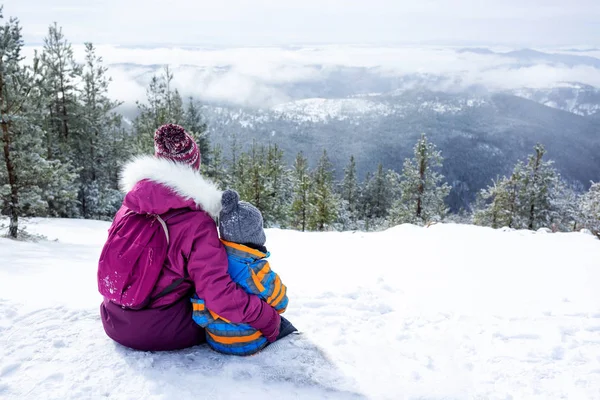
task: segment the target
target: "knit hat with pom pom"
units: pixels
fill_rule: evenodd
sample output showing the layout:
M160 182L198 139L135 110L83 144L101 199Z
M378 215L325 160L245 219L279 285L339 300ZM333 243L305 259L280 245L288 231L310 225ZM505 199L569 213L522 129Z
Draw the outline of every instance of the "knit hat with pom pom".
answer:
M239 194L233 190L225 190L222 196L222 209L219 218L219 229L222 239L226 241L242 244L250 244L260 246L265 246L266 238L263 228L263 220L260 211L250 203L239 200Z
M197 170L200 166L201 161L201 157L199 149L192 137L187 133L183 127L175 124L167 124L162 126L155 132L154 137L155 157L168 159L180 163L188 165Z

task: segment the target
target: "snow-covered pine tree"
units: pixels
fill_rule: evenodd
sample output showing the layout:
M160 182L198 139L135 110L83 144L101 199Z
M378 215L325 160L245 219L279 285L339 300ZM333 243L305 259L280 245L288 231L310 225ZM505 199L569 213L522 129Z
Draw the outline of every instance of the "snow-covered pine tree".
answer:
M166 108L164 117L167 123L183 124L185 115L182 97L177 89L173 87L173 83L174 75L167 64L164 68L164 73L163 77L166 87L166 99L165 97Z
M116 137L122 135L121 127L121 116L113 111L120 104L108 98L108 87L111 79L106 75L107 69L103 64L102 58L97 55L93 44L85 43L86 52L81 97L80 129L70 140L73 148L75 165L80 168L79 177L80 192L79 196L83 217L88 218L104 218L113 216L118 209L122 200L122 196L118 190L114 171L124 159L124 153L115 153L114 141ZM120 142L125 138L121 137Z
M544 148L541 144L537 144L534 148L535 153L529 156L528 162L524 169L523 180L520 196L521 200L521 204L524 208L523 215L526 219L526 228L532 230L543 227L547 227L551 224L552 198L557 195L556 190L559 184L559 176L556 170L552 167L553 161L544 161L543 158L546 152Z
M210 164L206 164L202 163L201 166L202 171L216 184L223 190L227 188L229 180L228 178L228 174L223 155L222 147L220 144L216 144L211 151L212 156L212 160Z
M414 158L405 160L400 182L401 197L394 205L390 213L390 221L395 224L403 223L424 224L431 221L443 219L447 212L445 200L451 190L450 186L443 182L444 177L437 171L443 164L443 158L433 143L429 142L425 134L423 134L414 148Z
M356 223L358 219L358 211L360 196L360 192L358 183L355 158L352 155L344 171L344 176L342 181L339 186L339 193L342 203L340 214L340 218L343 229L356 229Z
M133 127L134 133L132 146L133 148L133 153L142 154L150 154L153 149L153 135L156 129L165 122L164 115L165 104L164 99L165 98L166 86L162 80L158 76L153 76L146 90L146 98L147 104L138 101L136 103L139 113L133 122Z
M269 182L266 167L267 151L265 147L257 144L255 140L247 153L242 153L238 160L238 165L236 169L241 174L237 189L242 200L249 202L259 209L262 213L265 226L268 226L273 223L271 212L274 202L274 194L269 191Z
M283 152L275 145L264 146L254 143L248 152L237 155L237 149L235 156L237 160L232 177L236 183L233 187L239 192L240 198L251 203L261 211L265 226L269 227L278 226L286 226L288 222L291 196L290 183L290 174L283 161Z
M381 219L385 219L387 216L394 200L393 196L394 190L389 179L389 172L384 171L382 163L380 163L376 172L369 181L365 182L364 192L369 206L369 216L372 218Z
M479 195L477 210L475 211L474 222L476 225L489 226L496 229L503 227L513 228L520 225L522 220L520 213L521 208L519 193L521 189L522 177L524 165L518 162L510 178L503 177L494 181L493 185L481 191Z
M266 189L268 194L272 197L272 203L270 208L265 210L270 227L276 226L284 228L288 226L290 214L291 195L292 197L290 171L286 167L283 160L283 152L276 143L268 146L267 153L267 157L264 164L267 181Z
M550 224L552 231L558 231L569 232L577 229L579 220L578 197L574 189L564 180L559 177L550 200Z
M363 182L359 187L360 197L359 195L358 207L359 225L363 225L362 229L366 231L370 230L372 225L370 219L371 212L370 201L370 197L366 190L367 185L372 179L373 175L371 172L367 172L365 178Z
M139 112L139 114L134 121L134 139L133 141L134 153L143 154L148 154L152 152L153 148L153 137L154 133L159 126L168 123L182 124L184 121L184 116L183 103L179 92L173 88L173 82L174 76L169 67L165 66L162 74L158 76L153 76L146 91L147 103L136 102Z
M79 105L77 99L79 94L78 85L81 81L82 67L75 59L72 47L64 35L61 27L55 23L49 27L47 35L44 39L44 45L41 57L41 64L44 72L43 89L44 106L43 110L46 117L45 131L47 135L46 139L48 158L59 158L64 161L69 161L71 156L70 136L78 129L79 117Z
M586 193L581 196L578 204L581 228L589 229L591 232L600 237L600 182L592 183L590 188Z
M574 194L561 179L557 171L552 166L554 162L542 160L545 153L543 146L538 144L534 148L535 153L529 156L526 164L520 161L515 165L511 178L504 178L494 185L482 191L480 196L485 204L476 214L475 220L477 224L490 226L496 228L506 226L517 229L538 229L542 227L550 227L554 225L555 229L568 230L574 220L572 207L568 203L574 201Z
M21 28L17 19L12 18L0 26L0 123L3 152L1 157L3 166L0 170L0 210L10 218L8 235L16 239L19 231L18 222L20 215L47 215L49 199L63 205L73 205L77 194L73 187L74 175L58 160L46 160L46 149L43 142L44 132L34 123L39 112L38 104L43 76L40 70L40 61L36 54L31 65L26 65L21 54L23 43ZM0 6L0 20L4 20Z
M229 164L228 173L229 171L228 179L230 187L239 191L242 182L244 177L244 170L239 168L243 167L240 161L240 157L242 153L242 149L239 143L238 139L237 134L233 133L230 139L231 140L230 151L231 156L228 160L228 166Z
M21 65L23 58L21 54L23 43L21 28L17 19L12 18L0 27L0 123L2 131L2 137L4 164L6 168L7 188L3 189L3 197L8 197L7 201L3 201L3 211L10 217L9 232L10 237L17 238L18 233L19 203L19 186L18 171L15 162L14 146L15 126L16 122L24 116L23 106L33 87L35 77L38 72L38 60L34 59L33 71ZM0 7L0 20L3 20L3 7Z
M310 197L309 202L313 211L310 215L309 220L309 229L313 230L324 231L335 221L338 215L340 205L340 201L334 191L333 173L334 175L333 167L328 157L326 149L323 153L316 168L312 175L312 181L313 189Z
M211 162L211 147L207 129L207 125L202 115L201 110L196 101L193 97L189 97L187 107L184 114L184 127L191 135L195 140L199 148L201 155L201 161L203 165L208 166ZM219 161L223 162L222 146L219 148L221 152L220 156L221 160Z
M308 227L308 223L311 211L310 203L311 193L311 179L307 161L302 152L299 152L295 160L292 175L293 196L291 210L291 226L295 229L305 231Z

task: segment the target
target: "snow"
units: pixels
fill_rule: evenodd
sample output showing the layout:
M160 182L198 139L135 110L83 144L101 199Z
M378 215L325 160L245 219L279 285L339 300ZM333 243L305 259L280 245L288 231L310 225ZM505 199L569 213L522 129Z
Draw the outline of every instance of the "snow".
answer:
M272 107L272 110L285 116L307 122L315 122L326 121L330 119L345 120L348 116L361 115L390 115L394 110L386 104L365 99L355 98L328 99L322 98L310 98L282 104Z
M414 109L419 112L426 112L430 111L439 114L456 114L462 112L467 108L480 107L486 103L485 99L479 98L460 99L454 102L432 101L426 101L418 102L410 101L390 103L375 99L373 94L359 97L330 99L320 98L304 99L277 105L270 109L274 112L298 123L308 122L312 123L319 122L326 122L330 120L337 120L341 121L363 116L375 117L396 114L400 115ZM394 92L392 95L398 95L403 92Z
M592 115L600 110L600 106L597 102L600 90L594 87L577 83L563 82L553 87L533 89L534 88L520 88L511 92L516 96L531 100L552 108L558 109L582 116L588 116ZM563 89L571 89L568 92Z
M251 358L233 358L220 355L203 346L170 353L135 352L115 344L104 335L98 313L100 298L96 286L96 262L109 224L95 221L35 219L27 223L29 231L46 235L51 240L29 243L0 239L0 384L0 399L179 399L196 398L227 399L279 398L320 399L600 399L600 292L596 289L600 278L600 241L586 233L542 233L439 223L428 228L403 225L378 233L345 232L308 233L280 230L267 230L272 267L279 273L289 289L290 305L286 315L303 333L283 341Z

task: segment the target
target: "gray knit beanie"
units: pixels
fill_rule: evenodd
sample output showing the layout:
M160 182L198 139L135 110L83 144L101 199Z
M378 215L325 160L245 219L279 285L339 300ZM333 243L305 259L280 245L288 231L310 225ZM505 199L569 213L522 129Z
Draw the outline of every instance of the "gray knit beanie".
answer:
M260 246L265 246L266 238L263 228L263 220L260 211L250 203L239 200L239 194L233 190L225 190L222 196L222 209L219 218L219 228L222 240L242 244L252 244Z

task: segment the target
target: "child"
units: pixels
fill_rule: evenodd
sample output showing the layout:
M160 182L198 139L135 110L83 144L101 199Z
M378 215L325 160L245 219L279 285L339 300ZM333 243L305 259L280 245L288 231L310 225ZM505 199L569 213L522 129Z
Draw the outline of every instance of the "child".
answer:
M271 270L267 259L270 254L265 246L266 238L264 233L262 216L259 210L247 202L239 201L239 194L231 189L222 194L222 210L219 217L219 228L221 240L225 247L228 255L228 271L232 280L248 292L259 296L280 314L284 312L288 304L287 289L277 274ZM268 343L265 337L258 331L246 324L233 324L206 308L204 301L195 295L191 300L193 304L193 318L196 323L206 329L208 343L211 348L221 353L235 355L252 355L264 348ZM291 323L282 317L278 340L296 330Z

